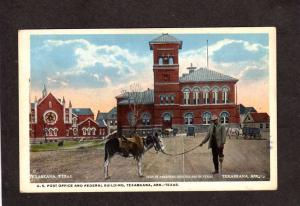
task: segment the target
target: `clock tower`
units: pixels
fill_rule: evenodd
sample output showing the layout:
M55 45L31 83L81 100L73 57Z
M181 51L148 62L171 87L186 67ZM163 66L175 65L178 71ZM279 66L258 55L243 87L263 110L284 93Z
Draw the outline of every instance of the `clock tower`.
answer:
M154 122L158 125L154 125L155 127L170 128L180 123L180 110L179 106L180 102L179 91L180 90L179 83L179 62L178 53L182 46L182 41L180 41L174 37L166 33L165 33L149 42L150 50L153 50L153 62L154 84Z

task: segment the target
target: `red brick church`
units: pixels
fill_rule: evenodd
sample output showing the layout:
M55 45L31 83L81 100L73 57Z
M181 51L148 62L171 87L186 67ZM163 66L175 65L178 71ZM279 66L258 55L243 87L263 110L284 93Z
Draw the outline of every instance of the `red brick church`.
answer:
M94 120L94 114L90 108L72 108L72 104L70 100L68 106L66 105L65 98L57 99L50 91L48 94L45 85L42 94L42 98L38 99L39 100L35 99L34 103L31 103L30 122L30 139L57 139L61 138L65 139L84 138L94 138L103 136L107 135L107 125L103 122L98 122Z
M149 42L150 50L153 50L153 61L154 89L149 89L141 93L144 99L139 102L141 109L136 125L137 131L143 134L149 133L166 128L176 128L181 132L186 131L187 126L191 126L195 127L196 132L204 131L210 123L211 115L216 115L220 117L221 122L225 124L236 125L240 124L239 109L236 103L236 84L238 79L217 72L206 68L196 68L191 65L188 69L189 73L183 74L180 78L179 73L179 61L178 54L180 49L182 49L182 42L168 34L163 34ZM130 99L126 94L122 94L116 97L117 101L117 119L119 132L126 133L130 131L132 118L132 107L130 107Z

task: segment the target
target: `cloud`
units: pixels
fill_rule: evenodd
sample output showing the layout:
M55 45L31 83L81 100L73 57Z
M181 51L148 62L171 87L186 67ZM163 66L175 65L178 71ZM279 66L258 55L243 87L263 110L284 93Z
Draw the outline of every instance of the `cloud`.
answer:
M238 76L239 79L242 80L256 80L256 81L264 79L268 76L268 70L263 68L260 68L256 66L249 66L242 70Z
M132 79L138 80L145 72L151 70L151 59L147 56L141 56L117 45L96 45L85 39L55 40L48 39L44 41L42 46L38 48L39 52L34 54L34 62L41 67L45 67L52 65L50 70L45 69L41 70L40 68L35 69L33 77L36 81L32 82L39 82L39 86L46 81L53 88L65 86L76 87L106 87L112 84L120 84L125 81ZM47 80L40 79L46 72ZM68 64L64 63L68 60ZM147 77L150 79L151 75Z
M268 54L267 56L268 49L267 47L257 43L252 43L248 41L243 40L229 39L225 39L216 42L209 46L209 69L211 69L236 78L241 79L266 78L268 75ZM190 66L193 62L193 66L200 67L207 67L207 52L206 47L202 47L194 50L185 51L180 54L180 61L181 69L180 74L187 72L186 68ZM259 68L254 71L253 67L254 68Z

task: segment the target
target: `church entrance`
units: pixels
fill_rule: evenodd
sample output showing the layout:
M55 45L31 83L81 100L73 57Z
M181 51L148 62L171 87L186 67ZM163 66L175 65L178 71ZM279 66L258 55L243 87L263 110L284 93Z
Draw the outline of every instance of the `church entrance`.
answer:
M171 128L172 128L172 117L170 113L165 113L163 116L163 127L164 129Z

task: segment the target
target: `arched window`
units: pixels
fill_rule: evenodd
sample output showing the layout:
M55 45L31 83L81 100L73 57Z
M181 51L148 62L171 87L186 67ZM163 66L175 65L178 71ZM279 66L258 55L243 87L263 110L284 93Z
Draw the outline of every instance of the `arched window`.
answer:
M87 128L87 135L91 135L91 128Z
M75 126L77 122L77 118L75 116L72 120L73 127L74 126Z
M76 136L77 136L78 132L77 128L73 128L73 135Z
M159 65L162 65L163 63L163 58L161 57L159 57L158 61Z
M175 96L173 94L171 97L171 104L174 104Z
M46 136L49 136L49 131L46 127L44 130Z
M83 135L85 136L86 134L86 128L82 128Z
M213 103L216 104L218 103L218 92L219 90L216 86L212 91L213 99Z
M174 61L173 57L169 57L169 62L168 63L172 65L174 62Z
M225 111L220 114L220 119L221 123L225 124L223 123L229 123L229 113Z
M184 96L183 100L184 104L189 104L189 96L190 90L187 88L183 90L183 94Z
M165 113L163 116L163 120L166 121L170 121L171 120L171 116L170 113Z
M199 104L199 92L200 92L199 88L195 88L194 90L193 88L193 103L197 105Z
M165 99L165 103L168 104L169 104L169 96L166 96Z
M161 95L160 98L160 104L164 104L164 96Z
M222 103L226 103L224 104L228 103L228 93L229 89L227 87L223 87L222 90Z
M92 135L95 135L96 129L94 127L90 130L92 131Z
M143 125L150 125L150 114L148 113L144 113L142 117L142 121Z
M184 116L185 123L186 125L190 125L193 124L193 114L191 113L186 113Z
M52 108L52 103L53 102L49 101L49 106L48 104L49 108Z
M53 128L53 136L57 136L58 129L57 128Z
M209 88L204 88L203 91L203 100L205 104L208 104L209 102Z
M203 123L205 124L209 124L210 120L211 120L212 114L209 112L204 112L202 115Z

